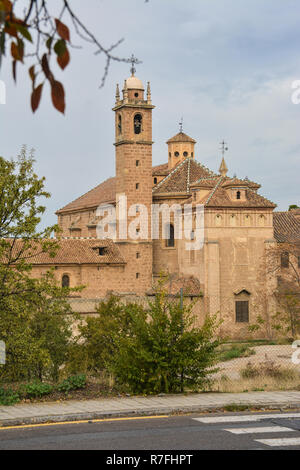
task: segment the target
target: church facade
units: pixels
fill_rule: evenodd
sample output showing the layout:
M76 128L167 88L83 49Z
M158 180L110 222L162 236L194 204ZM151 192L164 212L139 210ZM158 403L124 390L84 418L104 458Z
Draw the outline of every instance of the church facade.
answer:
M154 284L162 274L168 273L170 294L176 295L183 286L185 298L192 299L198 297L197 313L200 317L208 313L218 313L224 321L222 327L224 335L240 337L246 336L249 323L259 314L274 309L270 295L276 284L276 279L268 276L263 261L267 250L276 244L284 231L289 230L282 223L282 213L274 212L276 205L259 193L260 185L246 178L229 177L224 157L218 173L211 171L196 159L195 147L196 141L182 131L167 141L166 163L156 166L152 166L152 113L153 107L149 82L145 90L143 84L134 74L134 69L131 77L126 80L121 94L117 85L115 104L113 110L115 114L115 177L107 180L57 211L58 223L62 231L62 238L57 256L52 259L43 253L34 261L34 273L40 274L54 265L56 278L64 285L76 286L81 285L87 286L77 299L73 299L74 308L84 313L93 313L95 303L112 291L126 298L144 298L152 294ZM176 238L175 212L170 211L171 217L167 230L161 216L158 220L159 238L153 239L151 231L153 204L181 207L188 204L194 221L198 206L204 207L203 246L195 250L186 249L186 240ZM128 214L125 228L136 221L142 207L147 212L149 230L140 232L137 224L135 239L118 236L114 239L99 239L97 232L99 221L99 206L108 205L115 208L117 230L123 222L120 217L120 201L126 195L128 207L136 208ZM289 227L293 225L300 237L300 218L290 213L284 213ZM191 240L195 237L196 227L191 227ZM162 235L166 228L167 238Z

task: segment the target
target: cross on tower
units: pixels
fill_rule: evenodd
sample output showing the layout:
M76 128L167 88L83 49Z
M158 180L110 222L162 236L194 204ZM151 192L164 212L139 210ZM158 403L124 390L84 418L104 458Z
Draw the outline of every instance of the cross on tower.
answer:
M224 158L225 152L228 151L228 147L226 142L224 140L220 143L222 152L223 159Z
M133 53L132 55L129 61L130 61L132 65L130 71L131 69L131 74L134 75L136 71L135 67L133 67L137 64L141 63L134 55Z
M180 129L180 133L184 132L183 131L183 118L182 116L180 123L179 122Z

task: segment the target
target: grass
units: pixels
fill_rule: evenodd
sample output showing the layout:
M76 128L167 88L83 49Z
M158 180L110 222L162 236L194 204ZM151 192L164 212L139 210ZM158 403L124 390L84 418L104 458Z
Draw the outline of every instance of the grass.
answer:
M231 343L229 344L223 344L219 347L219 351L218 362L224 362L232 360L237 358L244 357L249 357L255 354L255 351L251 348L249 343L242 344L236 343L238 344Z
M234 393L243 392L261 391L300 390L300 373L299 369L291 367L286 367L274 364L271 360L257 365L248 364L247 367L240 369L240 378L231 378L224 374L212 382L209 387L209 391L220 392L230 392Z

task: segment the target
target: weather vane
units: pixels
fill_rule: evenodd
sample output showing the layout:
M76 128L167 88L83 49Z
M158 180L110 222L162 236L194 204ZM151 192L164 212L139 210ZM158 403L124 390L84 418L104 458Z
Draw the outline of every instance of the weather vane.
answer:
M138 60L134 55L133 53L131 57L129 60L129 63L130 61L132 65L131 68L131 74L134 75L136 71L135 66L136 64L140 64L142 62Z
M224 140L220 143L222 152L223 159L224 158L225 152L228 151L228 147L227 143Z
M180 123L179 122L180 129L180 133L184 132L183 131L183 118L182 116Z

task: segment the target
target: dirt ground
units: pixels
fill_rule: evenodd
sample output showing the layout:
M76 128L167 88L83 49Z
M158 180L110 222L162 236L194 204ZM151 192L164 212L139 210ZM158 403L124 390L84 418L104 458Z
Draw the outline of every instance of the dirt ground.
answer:
M267 361L273 361L276 365L279 364L285 367L289 367L298 369L300 373L300 364L296 365L292 363L292 356L295 351L291 345L265 345L261 346L256 346L252 348L256 354L249 357L242 357L217 364L220 370L216 375L216 377L220 377L224 375L231 379L238 379L240 376L239 371L244 368L250 363L254 365ZM298 358L300 359L300 354L298 354Z

